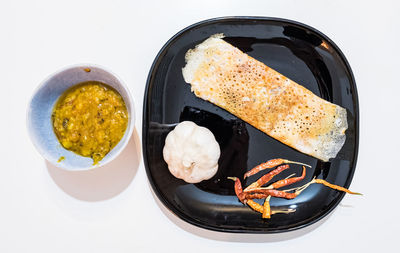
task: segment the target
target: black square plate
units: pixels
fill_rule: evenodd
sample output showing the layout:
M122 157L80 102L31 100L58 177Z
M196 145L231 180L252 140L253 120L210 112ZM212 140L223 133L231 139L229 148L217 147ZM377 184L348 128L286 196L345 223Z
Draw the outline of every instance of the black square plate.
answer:
M294 200L272 198L271 208L295 208L296 212L288 214L276 214L269 220L263 220L261 216L239 202L234 194L232 181L226 179L227 175L241 177L249 169L272 158L283 158L313 165L307 172L306 179L291 187L299 186L315 177L322 178L334 184L349 187L354 173L358 148L358 101L355 81L348 63L339 48L326 36L312 27L293 21L274 18L252 17L228 17L208 20L193 25L184 29L171 38L160 51L155 60L149 74L144 100L143 123L143 155L148 178L154 191L164 205L183 220L200 227L223 232L272 233L288 231L304 227L319 220L333 210L345 194L320 185L313 184ZM346 142L336 158L324 162L301 153L279 142L220 108L195 96L190 90L190 85L184 82L182 70L185 64L184 56L187 51L217 32L226 35L225 40L251 56L307 88L317 95L347 109L348 121L348 129L346 133ZM189 184L171 175L163 158L162 152L166 136L177 123L188 119L212 130L221 148L218 173L212 179L196 184ZM302 167L293 165L290 169L279 175L276 180L284 178L293 173L300 174ZM246 186L255 180L251 178L243 182Z

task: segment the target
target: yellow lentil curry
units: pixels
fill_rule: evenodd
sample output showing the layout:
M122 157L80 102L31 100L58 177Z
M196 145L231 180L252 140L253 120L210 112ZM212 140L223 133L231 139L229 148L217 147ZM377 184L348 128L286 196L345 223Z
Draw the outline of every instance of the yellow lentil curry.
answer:
M126 106L123 99L117 91L103 83L95 81L88 81L76 85L66 91L59 99L54 108L52 116L53 127L58 139L63 147L85 157L91 157L96 165L122 138L127 127L128 119L128 114Z

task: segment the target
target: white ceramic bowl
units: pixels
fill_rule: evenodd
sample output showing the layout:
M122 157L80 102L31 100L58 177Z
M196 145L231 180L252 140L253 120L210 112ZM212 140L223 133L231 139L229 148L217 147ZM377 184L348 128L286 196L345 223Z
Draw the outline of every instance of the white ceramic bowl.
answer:
M134 126L134 121L135 117L133 100L128 89L121 80L109 71L96 65L85 64L67 67L61 70L52 75L42 82L35 92L28 106L27 115L27 126L29 134L33 143L41 155L55 166L68 170L85 170L104 165L113 160L124 148L130 139ZM57 100L64 91L72 86L85 81L99 81L109 85L119 92L125 102L129 116L127 128L124 135L120 141L98 164L93 165L93 159L78 155L62 147L54 133L51 118L52 111ZM59 162L59 157L65 157L65 159ZM90 68L90 72L84 70Z

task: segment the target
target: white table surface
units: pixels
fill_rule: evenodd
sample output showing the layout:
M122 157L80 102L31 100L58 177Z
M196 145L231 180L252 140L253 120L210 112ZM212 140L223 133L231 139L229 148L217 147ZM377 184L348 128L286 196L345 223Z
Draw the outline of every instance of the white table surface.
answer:
M394 1L241 1L202 0L198 1L93 1L72 0L68 1L0 1L0 62L1 84L0 101L1 129L0 204L0 252L152 252L173 249L177 252L295 252L368 252L379 250L386 252L397 251L400 213L398 191L400 169L396 161L399 157L399 112L400 106L399 59L400 31L399 4ZM251 15L281 17L302 22L318 29L328 36L341 48L351 65L357 83L360 105L360 142L357 166L351 188L364 193L363 197L347 196L329 217L310 227L290 233L271 235L252 235L219 233L201 229L181 221L163 207L152 193L144 168L141 147L142 104L147 74L155 56L165 42L178 31L191 24L209 18L230 15ZM45 77L63 67L78 63L95 63L109 68L123 79L129 87L136 104L136 130L126 150L111 165L91 171L74 173L61 170L46 163L30 142L25 125L27 104L34 90Z

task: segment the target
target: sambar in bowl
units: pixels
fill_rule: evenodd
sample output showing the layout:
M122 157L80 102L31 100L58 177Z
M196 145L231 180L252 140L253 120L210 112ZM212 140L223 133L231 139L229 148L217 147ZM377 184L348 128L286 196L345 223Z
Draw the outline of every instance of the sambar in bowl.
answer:
M51 76L41 84L31 99L28 110L27 123L28 131L34 144L43 157L56 166L70 170L84 170L103 165L111 161L120 153L127 143L132 133L134 124L134 116L133 103L128 88L115 75L101 67L92 65L80 65L67 68L56 73Z

